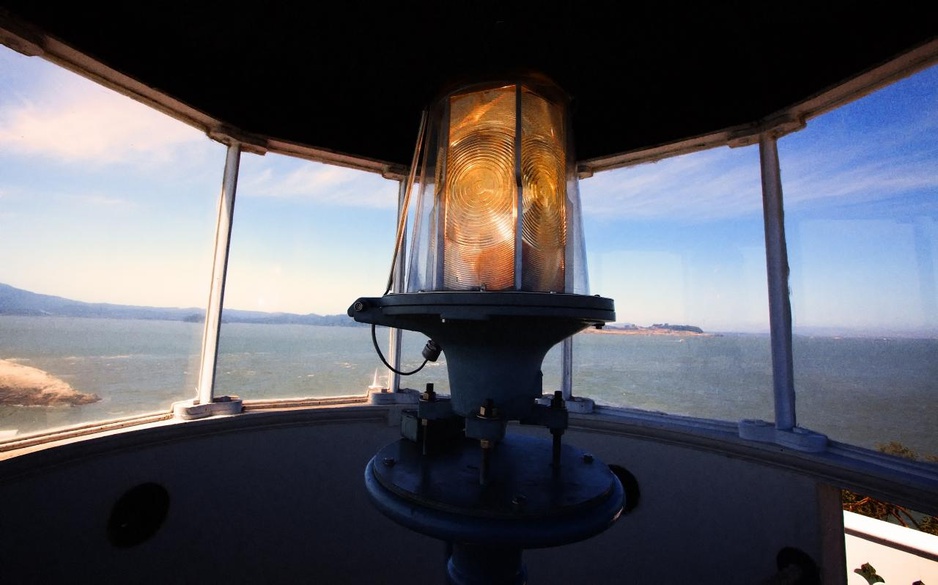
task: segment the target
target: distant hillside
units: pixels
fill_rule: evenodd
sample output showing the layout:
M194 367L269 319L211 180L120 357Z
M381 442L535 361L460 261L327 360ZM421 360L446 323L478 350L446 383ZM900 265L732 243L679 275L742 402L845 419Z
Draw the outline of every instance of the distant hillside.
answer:
M196 322L203 322L205 311L199 308L170 308L148 307L102 303L89 303L48 295L35 293L0 283L0 315L39 316L57 316L94 318L161 320ZM233 323L294 324L336 326L361 326L345 314L333 315L274 313L225 309L222 318L223 322Z

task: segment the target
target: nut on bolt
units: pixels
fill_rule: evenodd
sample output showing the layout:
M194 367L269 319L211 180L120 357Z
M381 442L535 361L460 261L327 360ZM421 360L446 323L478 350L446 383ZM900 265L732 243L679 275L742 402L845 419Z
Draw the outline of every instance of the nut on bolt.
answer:
M420 399L426 401L431 402L435 401L437 396L435 392L433 383L427 383L425 392L421 394Z
M479 416L483 418L496 418L498 415L498 411L495 407L492 399L487 399L480 408L479 411Z
M359 300L355 302L353 307L356 312L360 312L365 310L367 307L367 303L361 300Z

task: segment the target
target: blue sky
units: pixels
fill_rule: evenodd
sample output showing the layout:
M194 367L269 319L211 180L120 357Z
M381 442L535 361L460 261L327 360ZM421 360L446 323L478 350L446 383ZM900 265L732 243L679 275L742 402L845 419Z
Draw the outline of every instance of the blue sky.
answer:
M171 306L199 306L205 303L215 217L225 152L201 133L36 58L26 58L0 46L0 282L39 292L90 301ZM779 140L791 264L791 294L796 327L804 329L938 334L938 68L933 68L836 112L810 121L807 128ZM662 322L695 324L712 331L765 331L768 326L758 148L720 148L631 168L601 173L580 182L592 292L615 299L619 321L645 325ZM342 313L357 296L382 294L390 265L397 185L372 174L271 155L243 155L225 304L233 308L327 314Z

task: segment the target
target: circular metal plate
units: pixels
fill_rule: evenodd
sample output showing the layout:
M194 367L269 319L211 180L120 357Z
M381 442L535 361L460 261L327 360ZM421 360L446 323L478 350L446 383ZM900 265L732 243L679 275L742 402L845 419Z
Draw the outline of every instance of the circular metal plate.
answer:
M623 489L617 478L604 463L571 446L562 446L559 468L551 464L551 440L509 435L490 453L487 485L479 483L483 455L477 440L466 440L460 447L439 455L422 455L418 445L406 439L390 444L377 453L366 469L366 485L377 507L393 519L419 532L454 541L510 544L524 547L553 546L583 539L602 531L615 521L623 507Z

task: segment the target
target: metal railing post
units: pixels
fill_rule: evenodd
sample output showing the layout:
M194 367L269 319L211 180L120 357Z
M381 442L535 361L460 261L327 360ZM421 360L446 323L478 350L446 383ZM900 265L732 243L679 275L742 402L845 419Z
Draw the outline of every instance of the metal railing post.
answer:
M790 431L796 426L795 395L793 376L792 325L789 284L789 268L785 233L782 189L776 136L768 131L762 133L759 138L766 253L774 394L775 404L775 426L777 430Z
M389 362L394 369L388 369L388 392L398 392L400 388L401 354L403 331L398 328L389 328ZM392 292L397 293L403 292L404 288L405 262L405 245L400 245L397 251L392 278ZM398 209L397 222L404 221L404 216L407 212L405 204L407 185L402 179L399 183ZM402 228L401 241L406 241L406 222Z
M241 150L241 143L233 142L228 147L222 187L219 202L214 247L214 255L209 297L205 318L202 342L200 371L197 390L197 403L205 405L213 403L218 342L220 331L230 241Z
M561 388L562 396L565 401L569 401L573 398L572 391L572 382L573 342L573 336L565 338L562 342L561 353Z

